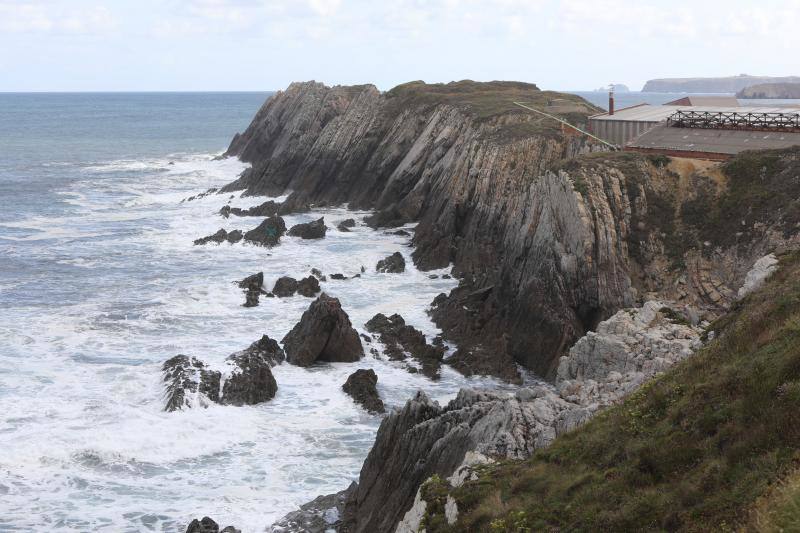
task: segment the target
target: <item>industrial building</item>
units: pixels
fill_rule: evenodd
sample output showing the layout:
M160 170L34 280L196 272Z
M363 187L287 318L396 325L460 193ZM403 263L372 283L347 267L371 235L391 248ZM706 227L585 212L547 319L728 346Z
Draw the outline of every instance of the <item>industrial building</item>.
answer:
M609 100L609 111L589 118L588 128L590 133L625 150L664 153L670 155L715 160L724 160L742 151L752 149L781 148L800 145L800 107L741 106L735 98L723 96L690 96L662 105L643 104L618 110L614 109L612 93ZM718 105L734 101L735 105Z

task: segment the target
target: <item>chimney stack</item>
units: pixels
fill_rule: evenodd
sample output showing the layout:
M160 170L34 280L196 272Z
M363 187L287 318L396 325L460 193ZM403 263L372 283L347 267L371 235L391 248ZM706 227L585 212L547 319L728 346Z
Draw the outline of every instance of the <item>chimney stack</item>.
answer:
M608 103L609 110L608 114L613 116L615 111L614 106L614 86L610 84L609 97L609 105Z

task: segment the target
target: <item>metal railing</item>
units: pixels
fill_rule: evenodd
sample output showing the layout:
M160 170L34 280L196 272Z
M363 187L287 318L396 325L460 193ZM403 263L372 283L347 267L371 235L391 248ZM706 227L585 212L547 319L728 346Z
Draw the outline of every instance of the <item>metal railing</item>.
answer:
M690 128L717 129L727 129L761 131L800 132L800 113L758 112L736 112L702 111L679 110L668 117L667 122L668 126Z

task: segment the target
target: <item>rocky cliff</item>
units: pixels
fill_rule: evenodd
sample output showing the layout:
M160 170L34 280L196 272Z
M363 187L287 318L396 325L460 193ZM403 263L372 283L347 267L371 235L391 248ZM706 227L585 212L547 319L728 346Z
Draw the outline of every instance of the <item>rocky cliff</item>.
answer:
M578 97L542 91L532 85L512 82L428 84L413 82L382 93L372 86L333 87L312 82L293 84L267 101L244 133L235 136L227 153L251 163L253 167L224 189L277 195L292 192L282 210L300 209L310 204L341 204L378 210L371 222L384 226L417 220L414 260L421 269L452 265L462 283L449 295L437 299L431 313L447 337L466 351L512 358L543 376L554 377L556 361L579 337L622 308L656 297L684 302L693 317L717 313L731 302L745 272L770 244L743 247L720 236L705 236L684 220L684 204L692 217L702 202L715 201L728 187L724 171L687 168L663 158L601 153L583 137L562 130L559 123L513 105L516 100L580 124L594 109Z
M737 98L752 99L800 99L800 79L796 82L792 83L766 83L749 86L736 93Z
M655 79L647 81L642 90L644 92L704 93L735 93L752 85L768 83L795 83L800 82L800 77L791 76L783 77L753 76L743 74L738 76L707 78L675 78Z

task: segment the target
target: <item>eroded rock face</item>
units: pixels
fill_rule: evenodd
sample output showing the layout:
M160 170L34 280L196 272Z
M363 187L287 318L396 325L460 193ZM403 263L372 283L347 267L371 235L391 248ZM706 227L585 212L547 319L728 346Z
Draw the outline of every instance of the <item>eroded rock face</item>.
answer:
M377 390L377 384L378 378L375 372L371 369L359 369L349 376L342 388L349 395L353 398L355 402L361 405L369 412L375 414L385 413L385 408L383 402L380 397Z
M291 331L282 339L288 362L300 366L309 366L318 361L331 362L355 362L363 356L363 349L358 333L353 327L348 316L342 309L339 300L323 293L311 305Z
M344 524L348 531L393 531L397 523L414 523L415 512L411 511L421 483L434 474L451 479L453 485L471 475L465 465L475 453L489 460L527 458L537 449L547 446L559 435L585 423L601 408L618 401L645 381L661 372L699 347L700 329L685 324L662 302L650 302L642 308L622 311L607 321L601 322L596 334L582 338L561 361L555 387L545 383L520 389L512 396L499 393L464 389L444 409L420 392L400 411L389 414L380 426L374 446L362 468L358 486L349 499Z
M383 273L401 273L405 271L405 260L400 252L396 252L380 261L376 265L376 271Z
M367 331L378 335L380 341L385 347L385 353L391 360L404 360L407 353L421 364L423 374L433 379L439 379L439 371L445 350L442 346L436 346L428 344L424 334L415 328L406 324L402 316L395 314L388 317L380 312L366 323Z
M765 281L777 268L778 260L774 254L768 254L755 262L753 266L748 272L746 276L742 287L738 290L737 297L740 299L761 287Z
M305 239L320 239L325 237L327 229L324 222L324 216L314 221L295 225L289 230L288 235L295 236Z
M174 411L199 405L204 406L209 402L218 402L221 372L211 370L201 361L192 356L178 355L165 362L162 366L163 380L166 384L166 394L165 411Z
M249 231L244 234L244 239L251 243L263 246L270 247L279 244L280 239L286 231L285 223L282 217L276 215L266 219L257 227Z

